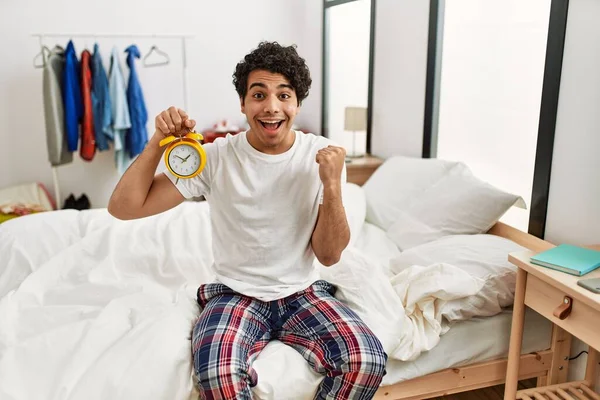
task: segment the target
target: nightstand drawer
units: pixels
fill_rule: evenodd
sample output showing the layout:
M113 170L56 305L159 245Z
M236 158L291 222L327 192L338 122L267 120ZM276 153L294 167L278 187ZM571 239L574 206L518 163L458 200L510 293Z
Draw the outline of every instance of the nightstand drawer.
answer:
M352 168L347 169L347 182L356 184L362 186L370 177L377 168L377 166L365 166L367 167L357 168L356 169Z
M556 324L596 349L600 349L600 312L549 284L532 274L527 274L527 280L525 298L525 304ZM571 297L572 301L571 311L569 315L562 320L554 316L554 310L563 304L565 296Z

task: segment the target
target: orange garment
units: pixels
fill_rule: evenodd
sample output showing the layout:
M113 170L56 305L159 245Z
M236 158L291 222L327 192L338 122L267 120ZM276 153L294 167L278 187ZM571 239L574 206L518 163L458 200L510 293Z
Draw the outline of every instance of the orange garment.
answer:
M87 161L91 161L94 157L96 150L92 101L91 93L92 89L92 74L90 66L91 54L88 50L83 50L81 58L81 86L84 111L82 121L80 154L81 158Z

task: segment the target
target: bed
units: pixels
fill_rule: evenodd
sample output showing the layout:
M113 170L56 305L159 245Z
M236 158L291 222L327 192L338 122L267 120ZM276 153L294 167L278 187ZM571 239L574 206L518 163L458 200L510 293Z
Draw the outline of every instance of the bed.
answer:
M418 359L418 364L426 366L421 374L415 373L406 380L384 385L376 394L375 399L414 400L462 392L496 385L505 382L512 311L508 309L493 317L477 318L457 324L440 340L440 344L432 351ZM568 359L570 352L571 336L532 310L527 308L525 319L525 332L523 342L519 380L537 377L537 386L542 386L548 383L561 383L566 381L568 370ZM489 233L510 239L534 251L541 251L553 246L552 244L498 222ZM464 356L445 361L445 365L437 361L429 361L438 354L445 355L445 350L461 346L461 342L467 348ZM472 334L473 330L482 330L476 342L466 340L462 335Z
M194 388L190 352L190 332L199 311L194 297L198 284L211 280L210 208L206 202L186 202L179 207L157 216L129 222L115 220L104 209L82 211L64 210L23 217L0 226L0 399L12 400L37 398L54 399L193 399L198 395ZM420 246L413 243L420 235L429 243L435 243L432 229L418 230L412 213L412 235L405 236L392 225L385 229L380 217L394 212L374 213L386 208L368 193L379 193L377 179L368 188L346 185L344 196L353 200L346 205L352 236L351 246L337 268L322 268L323 277L338 285L340 299L356 309L389 348L391 356L377 399L421 399L493 385L504 381L511 320L510 307L479 315L471 309L465 318L447 323L438 309L470 297L482 286L472 287L472 294L459 292L480 281L442 262L423 268L415 265L390 272L388 260L398 260ZM261 353L254 365L260 379L252 394L259 399L312 399L321 380L295 351L274 340ZM520 373L522 379L537 377L540 384L565 380L570 337L533 312L527 313ZM552 245L498 222L482 236L506 238L511 243L537 251ZM426 289L444 282L423 279L419 272L463 275L463 281L443 293ZM442 169L456 188L456 169L445 163ZM397 181L399 164L392 165L393 179ZM387 192L384 201L402 202ZM470 236L459 230L446 237ZM427 197L420 196L419 206L427 205ZM425 332L410 330L411 326L425 327ZM420 185L428 179L421 174ZM381 181L390 180L382 173ZM414 208L414 191L410 197Z

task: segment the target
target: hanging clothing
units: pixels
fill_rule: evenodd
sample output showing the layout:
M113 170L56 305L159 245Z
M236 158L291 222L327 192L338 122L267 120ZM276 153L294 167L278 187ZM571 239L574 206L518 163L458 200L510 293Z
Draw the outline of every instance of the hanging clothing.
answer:
M126 136L126 146L132 158L140 154L148 141L148 136L146 127L147 119L147 112L142 91L135 67L135 58L140 58L140 52L136 45L131 45L125 51L127 54L127 63L130 69L129 82L128 81L127 96L131 121L131 128Z
M79 82L80 76L79 70L80 68L73 42L69 40L65 53L65 66L63 72L63 82L62 89L64 105L64 113L66 132L67 136L68 150L72 152L76 151L78 147L79 135L79 123L83 113L83 107Z
M109 72L109 91L111 100L112 116L112 123L107 133L114 141L115 161L116 167L120 174L124 173L131 161L129 155L125 149L125 136L127 131L131 126L129 110L127 99L125 81L122 72L119 60L119 52L114 46L111 53Z
M91 66L92 72L92 94L91 92L94 123L94 127L96 146L99 151L104 151L109 149L108 139L111 137L110 131L110 127L112 119L111 102L108 79L104 67L98 44L95 43Z
M65 59L64 49L59 46L55 46L50 52L48 58L45 62L43 73L43 89L44 111L46 134L46 141L49 161L52 166L57 166L71 163L73 159L73 154L69 152L67 144L64 117L63 97L61 92Z
M92 89L92 74L90 66L91 58L91 53L87 50L83 50L81 57L81 84L83 104L83 116L81 130L81 141L80 154L81 158L87 161L91 161L94 157L96 149L94 126L94 122L91 93Z

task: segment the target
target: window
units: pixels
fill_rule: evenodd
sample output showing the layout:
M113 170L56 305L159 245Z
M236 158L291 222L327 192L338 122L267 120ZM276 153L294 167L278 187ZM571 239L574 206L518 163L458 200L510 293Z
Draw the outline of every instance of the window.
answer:
M372 19L371 14L372 0L330 1L325 0L324 4L323 81L323 110L322 133L347 150L348 155L354 154L364 155L367 151L367 132L370 128L367 124L367 130L355 132L345 130L345 115L347 107L356 107L368 109L370 100L371 62Z
M439 102L437 106L437 140L432 140L432 156L465 162L476 176L503 190L523 196L529 210L513 208L501 219L505 222L527 232L529 222L541 101L551 0L539 0L523 2L518 0L453 0L440 2L438 42L439 72Z

